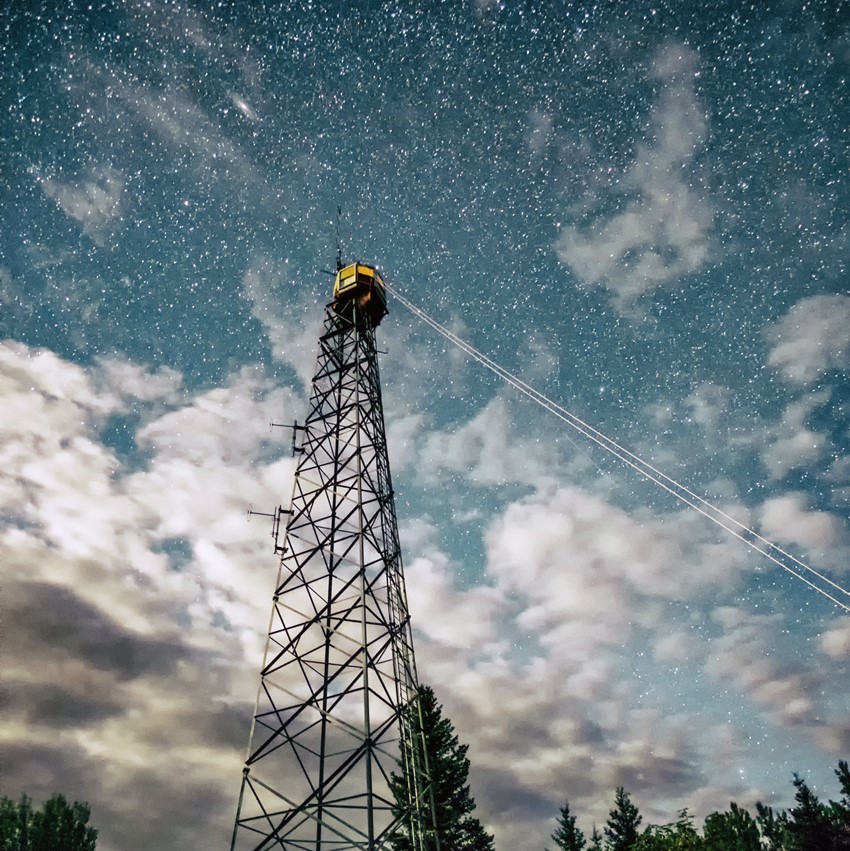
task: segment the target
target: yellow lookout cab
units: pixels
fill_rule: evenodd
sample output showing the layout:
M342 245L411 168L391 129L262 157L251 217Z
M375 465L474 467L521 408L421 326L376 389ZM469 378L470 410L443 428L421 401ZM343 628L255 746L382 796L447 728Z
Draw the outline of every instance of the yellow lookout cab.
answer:
M369 317L372 327L376 327L387 313L385 285L380 272L373 266L360 263L354 263L341 268L335 275L333 309L342 316L353 319L356 307L358 323L365 316Z

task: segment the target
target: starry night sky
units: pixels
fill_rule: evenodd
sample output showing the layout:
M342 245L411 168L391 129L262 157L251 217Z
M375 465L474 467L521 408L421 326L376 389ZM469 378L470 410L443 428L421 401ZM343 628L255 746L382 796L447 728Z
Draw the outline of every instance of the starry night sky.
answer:
M227 846L277 565L262 521L245 522L245 509L287 505L294 467L286 434L267 425L302 418L339 239L344 257L379 264L390 283L422 309L576 414L847 588L850 562L850 5L844 1L767 3L293 2L148 2L42 3L13 0L0 9L0 189L4 226L0 235L0 564L3 570L4 756L0 794L88 799L104 851ZM795 769L833 798L832 766L850 755L850 619L844 610L674 501L506 387L392 300L379 339L387 427L419 665L470 751L478 813L503 848L543 848L565 797L585 828L604 822L615 786L626 785L648 822L667 822L685 805L700 817L732 800L788 805Z

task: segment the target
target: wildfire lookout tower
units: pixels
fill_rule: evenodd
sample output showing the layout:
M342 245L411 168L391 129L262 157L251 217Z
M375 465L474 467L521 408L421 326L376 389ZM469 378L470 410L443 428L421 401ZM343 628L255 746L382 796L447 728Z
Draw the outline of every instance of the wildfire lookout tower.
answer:
M417 678L387 450L374 330L387 313L384 279L374 266L353 262L336 273L333 302L327 308L305 424L293 426L293 447L298 459L290 507L273 512L272 533L280 565L230 851L390 849L393 836L403 835L416 851L435 850L433 799L418 710Z

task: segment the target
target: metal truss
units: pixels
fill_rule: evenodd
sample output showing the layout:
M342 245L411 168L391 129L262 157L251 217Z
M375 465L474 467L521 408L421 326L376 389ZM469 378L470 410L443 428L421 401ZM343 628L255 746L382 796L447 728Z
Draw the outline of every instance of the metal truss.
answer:
M417 679L388 458L374 332L370 318L354 306L343 315L328 308L306 422L296 428L302 436L290 510L278 509L274 517L275 550L282 558L230 851L389 849L392 834L404 833L413 849L425 849L425 833L433 837L433 799L423 747L413 739L417 734Z

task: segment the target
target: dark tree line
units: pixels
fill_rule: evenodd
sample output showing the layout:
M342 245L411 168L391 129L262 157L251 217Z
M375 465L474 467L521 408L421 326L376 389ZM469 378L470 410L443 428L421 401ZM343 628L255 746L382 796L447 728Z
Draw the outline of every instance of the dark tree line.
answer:
M588 839L579 828L567 802L560 812L552 838L558 851L850 851L850 770L846 761L840 761L835 771L841 791L840 800L820 801L802 777L794 775L795 805L786 811L777 812L761 803L757 804L755 816L731 801L728 811L711 813L705 820L702 835L694 826L692 816L684 809L676 821L665 825L650 825L640 832L642 817L622 786L616 790L614 806L604 827L604 839L595 828Z
M758 802L755 816L732 801L728 810L708 815L700 835L686 809L674 823L641 827L644 820L625 789L619 786L602 833L595 826L588 837L581 831L567 801L561 809L551 838L557 851L850 851L850 771L847 761L840 761L835 771L842 796L837 801L821 801L801 776L794 775L795 805L786 811L777 811ZM440 847L440 851L494 851L493 838L473 814L475 807L468 782L469 762L466 745L460 743L450 720L444 717L432 689L424 685L419 689L417 710L418 740L424 743L433 782L435 823L429 826L424 835L426 851ZM0 796L0 851L94 851L98 832L88 824L90 810L87 804L68 804L63 795L54 795L37 811L25 795L18 802ZM397 815L406 823L407 783L403 773L391 777ZM413 844L407 830L401 827L389 838L392 851L412 851Z
M0 851L94 851L98 831L87 824L90 814L89 805L76 802L69 806L64 796L57 794L50 798L40 810L33 809L31 800L25 795L17 802L5 797L0 798Z

